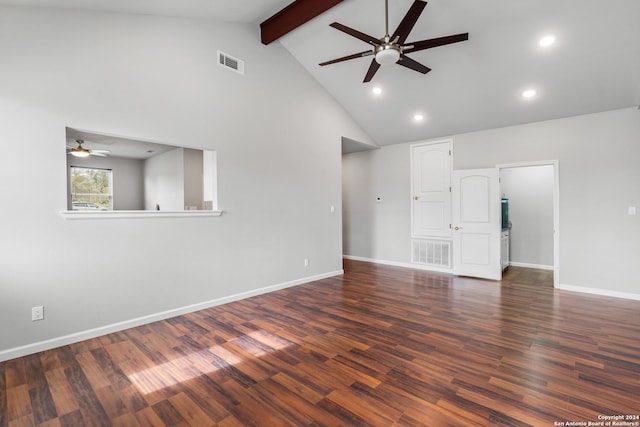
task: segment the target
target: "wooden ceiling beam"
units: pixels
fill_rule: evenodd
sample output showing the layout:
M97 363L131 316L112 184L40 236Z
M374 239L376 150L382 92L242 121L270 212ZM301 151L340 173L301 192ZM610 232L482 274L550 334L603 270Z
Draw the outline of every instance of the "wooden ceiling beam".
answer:
M266 45L276 40L289 32L302 25L336 5L344 0L296 0L260 24L261 30L261 42Z

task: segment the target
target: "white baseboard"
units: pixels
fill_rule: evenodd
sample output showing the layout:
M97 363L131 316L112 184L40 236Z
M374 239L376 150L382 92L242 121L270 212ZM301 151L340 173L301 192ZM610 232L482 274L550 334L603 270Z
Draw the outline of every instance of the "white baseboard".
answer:
M294 280L216 299L132 319L92 329L58 337L35 343L0 351L0 362L71 344L115 332L165 319L232 302L290 287L344 274L343 269L326 273Z
M596 295L613 297L636 300L640 300L640 294L629 293L610 290L559 284L555 289L565 290L574 292L587 293ZM343 255L344 259L367 262L386 265L417 269L422 270L440 272L452 274L451 270L439 269L435 267L432 268L408 263L374 259L347 255ZM553 267L547 266L519 263L511 263L509 264L518 267L522 267L544 269L548 269L553 270Z
M347 255L343 255L344 259L367 262L386 265L415 269L429 271L451 274L453 270L439 267L425 266L417 264L410 263L376 259L354 256Z
M545 270L554 270L554 266L546 265L533 264L529 263L516 262L510 261L509 266L528 268L540 269Z
M590 294L604 296L620 298L635 300L640 300L640 294L629 293L610 290L569 285L564 284L560 284L555 288L557 289Z

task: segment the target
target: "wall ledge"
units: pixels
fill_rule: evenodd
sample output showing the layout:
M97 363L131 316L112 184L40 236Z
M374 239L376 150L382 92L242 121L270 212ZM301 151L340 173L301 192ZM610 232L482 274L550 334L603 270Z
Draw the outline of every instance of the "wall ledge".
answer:
M207 211L203 210L185 211L152 211L132 210L110 211L81 211L65 210L59 212L63 219L68 220L86 220L109 219L166 218L174 218L178 217L182 218L205 217L218 217L222 215L222 210Z

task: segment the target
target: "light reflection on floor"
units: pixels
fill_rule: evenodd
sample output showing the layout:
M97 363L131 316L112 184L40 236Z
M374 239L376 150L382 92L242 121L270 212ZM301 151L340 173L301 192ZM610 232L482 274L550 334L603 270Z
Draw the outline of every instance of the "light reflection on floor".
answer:
M243 362L242 358L220 345L217 345L209 348L191 353L187 355L156 366L127 375L131 382L145 395L173 385L178 384L208 373ZM246 343L241 346L242 350L250 353L257 358L269 353L287 348L292 344L273 334L263 330L258 330L238 337L225 344L233 344L236 340L241 340L245 337L249 337L261 343L263 347L255 346L248 347ZM211 360L215 354L217 360L215 366Z

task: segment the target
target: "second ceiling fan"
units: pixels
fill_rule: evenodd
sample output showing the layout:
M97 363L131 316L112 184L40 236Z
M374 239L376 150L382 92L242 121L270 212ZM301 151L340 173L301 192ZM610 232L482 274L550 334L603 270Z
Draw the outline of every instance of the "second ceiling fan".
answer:
M329 25L371 45L372 49L324 62L318 65L323 66L357 58L374 55L373 59L363 82L369 82L381 66L394 63L419 72L425 74L429 72L430 68L410 58L405 54L468 40L468 33L464 33L407 43L406 40L428 2L421 0L415 0L393 34L389 36L388 13L388 0L385 0L385 17L386 29L385 36L379 39L336 22Z
M87 157L91 155L96 156L104 157L109 156L110 150L102 149L87 149L82 146L85 142L84 140L80 139L76 139L74 142L78 144L76 148L72 145L67 145L68 153L76 157Z

